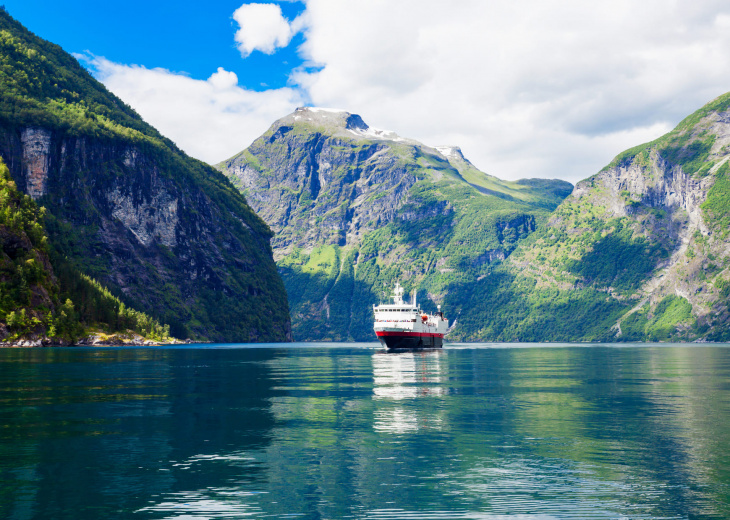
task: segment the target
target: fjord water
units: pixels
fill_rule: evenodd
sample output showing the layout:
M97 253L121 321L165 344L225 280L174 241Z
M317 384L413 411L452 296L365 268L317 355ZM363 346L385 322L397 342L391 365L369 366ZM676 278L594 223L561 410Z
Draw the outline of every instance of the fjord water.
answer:
M248 518L358 519L655 518L730 518L730 346L688 346L452 345L441 351L385 353L374 344L309 344L285 345L200 345L184 348L0 349L0 519L98 519L102 518L179 519Z

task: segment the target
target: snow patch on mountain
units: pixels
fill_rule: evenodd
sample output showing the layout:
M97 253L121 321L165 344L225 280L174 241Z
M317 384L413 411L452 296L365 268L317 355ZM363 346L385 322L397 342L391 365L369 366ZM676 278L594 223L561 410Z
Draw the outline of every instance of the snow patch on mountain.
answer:
M368 129L349 129L349 131L355 135L371 139L376 139L393 141L398 142L403 142L407 141L394 132L387 130L378 129L371 127L366 128Z
M299 107L290 115L279 120L275 125L290 124L295 122L302 123L309 123L327 128L340 135L348 135L371 140L376 140L422 145L419 142L401 137L393 131L375 128L364 122L360 116L341 109L318 107Z
M333 108L319 107L302 107L299 109L305 110L316 113L325 113L346 114L350 113L345 110Z
M464 160L463 154L461 150L458 146L435 146L434 148L443 156L448 159L460 159Z

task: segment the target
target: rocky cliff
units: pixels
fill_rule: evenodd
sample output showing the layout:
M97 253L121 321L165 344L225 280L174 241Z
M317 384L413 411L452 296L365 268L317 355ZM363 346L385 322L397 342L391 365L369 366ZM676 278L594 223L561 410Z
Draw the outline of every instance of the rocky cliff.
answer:
M270 129L242 153L217 165L241 190L253 208L276 232L271 244L288 291L296 339L372 340L372 317L369 305L379 300L385 287L399 279L408 290L418 289L427 308L443 301L456 280L475 280L509 255L519 240L533 232L537 223L573 189L570 184L560 181L507 183L477 170L456 147L431 147L367 125L360 116L343 111L309 107L300 109L274 123Z
M96 344L97 340L107 341L111 344L129 343L138 344L155 344L176 342L169 334L169 328L145 314L125 306L121 301L95 281L73 269L69 264L56 256L55 261L50 257L48 239L44 222L45 209L41 208L28 196L19 191L6 165L0 160L0 346L32 346L65 345L77 343ZM53 269L54 262L60 270Z
M730 139L730 95L725 95L708 104L661 138L622 153L602 171L578 184L571 195L559 206L543 227L513 253L498 278L483 282L475 291L475 297L492 297L503 303L491 313L473 317L486 324L481 333L491 339L514 340L571 339L576 340L728 340L728 295L730 291L730 241L728 237L730 186L727 177Z
M359 242L363 234L392 220L417 178L400 155L393 153L388 142L379 139L357 140L357 136L366 134L368 128L358 116L342 112L332 112L314 109L300 109L293 114L276 122L266 135L255 142L246 151L221 165L223 170L243 192L252 206L276 233L273 244L277 257L283 257L296 248L310 249L316 245L327 244L343 246Z
M286 295L272 258L270 229L253 212L235 188L217 170L186 156L95 80L73 58L54 45L37 38L4 13L0 11L0 43L4 60L0 73L0 152L19 188L48 210L49 241L56 254L107 286L129 304L150 313L171 325L173 335L220 341L283 341L290 337Z

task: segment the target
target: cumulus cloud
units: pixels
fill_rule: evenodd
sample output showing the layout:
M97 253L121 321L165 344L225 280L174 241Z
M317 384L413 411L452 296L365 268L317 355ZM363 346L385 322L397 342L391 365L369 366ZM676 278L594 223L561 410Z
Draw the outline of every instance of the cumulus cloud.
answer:
M250 91L237 86L236 74L220 68L206 80L198 80L160 68L149 69L144 67L117 64L101 57L88 56L84 58L95 71L97 76L108 88L136 110L144 119L173 141L189 155L210 163L217 163L241 151L268 128L272 122L304 103L298 90L284 88L260 92Z
M420 0L345 2L338 0L305 0L303 13L290 23L275 4L245 4L233 14L241 29L234 36L244 57L257 50L268 54L291 43L292 36L301 30L304 40L298 50L306 65L291 74L290 87L253 93L237 86L236 74L220 68L205 82L165 70L115 64L102 59L93 60L100 80L187 152L206 161L217 162L243 149L275 120L308 101L318 106L336 106L361 115L371 126L389 129L432 145L460 145L468 158L483 170L502 178L555 177L575 182L593 174L623 150L658 137L700 106L730 89L730 5L724 0L595 0L514 0L507 2Z
M217 71L210 76L207 81L218 89L223 90L235 87L238 83L238 76L233 72L224 70L223 67L218 67Z
M336 0L307 0L304 18L306 39L299 52L321 67L318 71L297 73L295 78L316 105L346 107L361 114L367 122L431 144L460 144L467 156L480 168L507 179L529 176L560 177L575 181L593 174L623 149L660 136L686 115L730 88L730 3L712 0L665 2L661 0L613 0L586 3L580 0L514 0L510 2L461 1L447 5L439 0L344 2Z
M257 50L267 54L272 54L277 48L286 47L298 29L298 23L291 24L283 15L280 6L273 4L263 4L254 3L241 5L233 14L234 20L239 24L240 28L235 35L235 40L241 53L244 58L253 52Z

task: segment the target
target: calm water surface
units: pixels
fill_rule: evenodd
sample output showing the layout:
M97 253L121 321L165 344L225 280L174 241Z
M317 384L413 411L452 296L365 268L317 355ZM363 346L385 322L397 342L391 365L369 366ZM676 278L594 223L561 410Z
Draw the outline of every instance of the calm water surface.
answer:
M452 345L442 351L383 353L376 344L307 344L284 345L209 345L180 348L131 348L0 349L0 519L199 519L270 518L341 519L730 518L730 346L688 346Z

